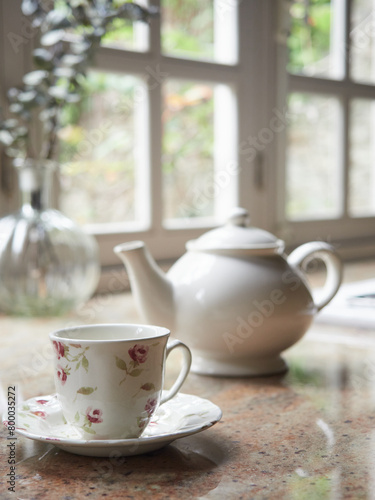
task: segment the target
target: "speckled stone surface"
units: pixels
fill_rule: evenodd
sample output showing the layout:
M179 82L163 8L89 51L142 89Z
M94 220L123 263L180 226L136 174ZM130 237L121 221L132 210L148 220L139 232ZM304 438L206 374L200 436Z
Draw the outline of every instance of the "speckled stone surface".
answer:
M16 444L16 493L7 492L6 475L9 471L6 428L1 430L0 473L0 499L82 499L117 498L196 499L375 499L375 332L314 325L302 341L284 354L290 368L286 375L253 379L208 377L190 374L183 391L210 399L223 409L222 421L202 433L181 439L162 449L143 456L102 458L78 456L61 451L52 445L36 442L20 436ZM94 299L78 313L62 319L22 319L0 318L0 378L2 391L0 402L3 410L6 403L6 390L9 385L18 385L18 399L53 393L52 355L48 339L48 331L68 325L97 322L138 322L131 294ZM178 369L178 356L169 361L167 383L172 381Z

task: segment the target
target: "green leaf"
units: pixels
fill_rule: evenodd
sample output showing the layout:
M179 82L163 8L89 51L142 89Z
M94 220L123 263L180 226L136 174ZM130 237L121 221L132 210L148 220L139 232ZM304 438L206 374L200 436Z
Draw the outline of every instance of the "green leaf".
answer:
M130 376L135 377L140 375L143 371L143 369L135 369L129 373Z
M37 96L37 94L35 90L31 90L23 92L22 92L18 95L18 99L20 103L29 103L35 100Z
M127 366L125 361L121 359L116 356L116 366L120 369L126 371L127 371Z
M2 127L8 130L17 127L19 123L18 120L14 119L7 119L2 123Z
M39 3L38 0L23 0L22 3L22 7L21 5L22 12L25 16L29 16L34 14L38 11L39 7Z
M67 67L59 67L53 70L54 75L60 78L66 78L70 79L74 77L76 72L75 71L74 69Z
M47 15L45 19L46 25L47 23L50 27L50 31L58 29L66 28L71 26L71 22L68 20L64 11L55 10L51 10Z
M87 371L86 372L88 371L89 363L86 357L84 356L83 356L82 360L82 364L83 368Z
M77 411L74 418L75 422L78 422L80 418L79 412Z
M43 34L40 40L41 45L46 46L50 46L54 45L59 42L62 41L65 35L65 31L61 29L58 30L50 31Z
M17 98L21 91L18 89L14 87L11 87L7 92L7 96L11 103L12 102L16 102Z
M81 387L81 388L77 390L77 394L88 395L92 394L97 388L87 387Z
M82 429L86 432L92 434L96 434L96 432L92 429L86 426L82 426Z
M47 49L39 48L38 48L33 51L33 57L35 64L41 68L50 70L53 66L52 59L53 61L53 55Z
M25 85L34 86L32 87L37 86L39 85L48 78L49 74L47 71L43 70L36 70L26 74L23 78L23 81Z
M152 383L147 383L141 386L142 391L143 390L148 391L153 390L155 389L155 385Z
M68 103L77 103L81 100L81 96L78 94L73 93L69 93L67 96L66 101Z
M61 64L64 66L70 67L74 67L79 65L85 61L85 57L83 55L73 54L65 54L61 59Z
M24 106L19 103L12 103L9 107L9 111L12 113L17 114L21 114L24 110Z
M48 94L56 99L58 99L65 100L68 94L66 88L58 86L53 86L48 89Z
M27 137L28 133L28 131L27 127L23 126L20 126L15 129L14 130L14 134L16 135L17 139L22 138L23 138Z
M71 51L75 54L81 55L88 51L91 46L91 43L87 41L79 41L81 42L76 42L72 44L71 45Z
M12 135L6 130L0 130L0 142L7 146L9 146L13 143L14 139Z

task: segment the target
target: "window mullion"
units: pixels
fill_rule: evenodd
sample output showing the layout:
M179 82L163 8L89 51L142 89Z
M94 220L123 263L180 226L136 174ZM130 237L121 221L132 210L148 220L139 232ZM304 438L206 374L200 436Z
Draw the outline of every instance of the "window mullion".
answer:
M346 93L351 95L353 97L358 97L374 99L375 97L375 86L367 84L357 83L349 80L341 81L332 80L321 78L309 77L298 75L293 75L291 74L288 76L289 80L289 90L292 92L304 92L332 94L338 95Z
M342 134L341 138L342 144L342 169L343 169L341 178L342 186L342 219L348 219L349 187L349 177L350 155L350 136L349 132L350 120L350 92L344 92L342 103L342 113L343 117L342 124ZM343 54L344 58L344 82L348 82L350 87L350 60L351 42L350 38L351 24L351 12L352 0L345 0L343 8L344 13L343 17L344 35L343 45L345 49Z
M162 86L165 76L164 71L161 65L161 23L160 16L152 20L150 27L150 46L153 68L157 72L158 76L149 81L148 89L149 109L148 133L149 155L149 177L148 192L144 194L149 197L150 221L150 229L158 234L162 233L163 212L162 199L163 201L162 190L162 124L161 120L162 114ZM160 0L151 0L149 4L161 10L161 4Z
M351 39L350 35L351 31L351 20L352 4L352 0L346 0L345 3L345 45L344 43L345 51L345 79L350 80L350 74L351 70L350 65L351 43Z
M217 63L180 59L161 55L161 64L163 71L176 78L196 79L214 82L230 83L236 80L239 74L239 70L237 65L230 66Z
M341 164L343 169L341 178L342 186L342 217L347 219L348 215L348 208L349 186L349 174L350 152L350 139L349 135L350 115L350 101L349 96L345 94L342 101L342 134L340 139L342 142L342 160Z

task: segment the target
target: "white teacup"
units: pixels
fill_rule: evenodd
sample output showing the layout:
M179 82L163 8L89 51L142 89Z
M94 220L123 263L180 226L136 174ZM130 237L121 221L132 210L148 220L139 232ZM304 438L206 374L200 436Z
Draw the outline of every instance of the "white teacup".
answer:
M164 327L132 324L103 324L67 328L51 333L50 337L55 353L54 361L56 390L63 414L68 423L76 427L84 439L112 439L135 438L140 436L158 407L173 397L179 391L189 372L191 363L191 354L189 348L178 340L168 341L170 331ZM183 356L182 368L177 379L171 389L162 396L166 358L174 348L181 348Z

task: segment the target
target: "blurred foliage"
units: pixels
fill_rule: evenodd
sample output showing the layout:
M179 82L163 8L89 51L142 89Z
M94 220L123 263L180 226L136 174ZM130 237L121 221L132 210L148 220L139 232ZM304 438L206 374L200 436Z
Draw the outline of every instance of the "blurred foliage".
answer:
M89 72L83 85L84 95L80 104L68 105L63 108L61 120L62 128L59 134L60 144L60 161L65 164L62 171L63 191L62 201L65 205L65 212L79 218L80 222L101 222L132 220L131 199L134 205L134 195L125 186L122 194L123 206L117 208L117 214L109 211L114 199L113 181L120 182L121 176L129 181L135 178L134 153L130 143L129 149L110 141L108 137L103 137L98 145L94 145L83 155L80 147L90 135L92 127L104 120L113 122L112 137L118 127L122 129L124 142L134 135L134 118L132 110L132 93L137 82L126 75L97 72ZM212 214L212 199L201 211L196 208L194 198L195 188L203 182L209 182L213 176L213 86L203 83L169 80L164 86L163 137L163 155L162 159L165 214L167 218ZM212 0L199 2L195 0L180 1L163 1L163 38L168 47L173 47L187 54L193 52L199 56L209 45L212 49L213 25ZM130 26L119 26L118 30L112 31L102 39L109 42L126 39L131 36ZM92 184L83 177L88 170L98 184ZM81 207L72 201L78 198L81 189ZM100 153L106 151L105 162L100 162ZM120 101L130 104L125 106L110 105ZM199 33L204 35L207 46L198 38ZM84 199L91 208L83 208ZM183 25L190 28L180 30Z
M213 59L214 41L214 27L213 0L185 0L182 2L179 0L162 0L162 32L161 34L163 51L167 54L177 56L198 58L199 59Z
M329 0L294 0L290 8L291 22L290 34L288 39L289 59L288 70L293 73L312 73L316 71L313 68L315 64L320 62L329 56L330 48L330 36L332 15L331 12L331 5ZM328 64L322 64L324 70Z
M21 85L8 91L9 111L14 117L10 119L0 116L0 142L4 144L6 153L11 157L23 158L27 157L50 159L54 157L61 110L68 103L75 104L79 101L87 67L95 50L100 43L103 36L114 28L118 30L117 23L125 19L147 22L155 10L147 10L136 4L117 0L22 0L22 13L30 18L32 27L39 30L40 47L33 51L33 60L37 69L26 74ZM37 116L42 124L44 141L41 150L37 152L31 138L31 132Z
M135 180L134 167L134 92L139 80L129 75L117 74L95 71L89 71L85 80L83 97L79 105L68 105L63 108L61 118L62 127L59 133L59 159L62 164L61 173L61 207L66 214L81 223L126 221L134 219L134 184Z
M197 206L197 194L203 186L212 183L214 169L213 164L214 133L213 126L214 96L214 87L209 84L172 80L165 87L163 122L163 155L162 159L164 192L164 205L165 219L211 215L213 210L212 206L213 200L206 197L207 204Z

